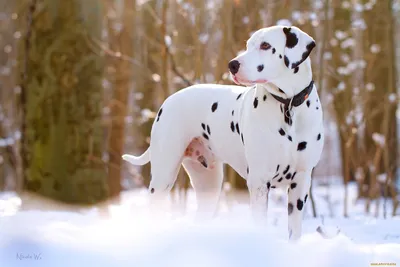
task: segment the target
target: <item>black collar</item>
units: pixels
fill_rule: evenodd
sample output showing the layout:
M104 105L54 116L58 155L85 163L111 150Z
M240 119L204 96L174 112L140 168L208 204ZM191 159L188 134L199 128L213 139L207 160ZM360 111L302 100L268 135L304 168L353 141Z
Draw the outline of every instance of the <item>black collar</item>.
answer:
M281 102L284 106L284 111L285 122L289 124L290 125L292 125L292 119L291 110L293 107L297 107L304 103L304 102L309 96L314 86L314 81L312 80L309 85L305 88L299 93L292 98L283 98L273 94L272 95L277 101Z

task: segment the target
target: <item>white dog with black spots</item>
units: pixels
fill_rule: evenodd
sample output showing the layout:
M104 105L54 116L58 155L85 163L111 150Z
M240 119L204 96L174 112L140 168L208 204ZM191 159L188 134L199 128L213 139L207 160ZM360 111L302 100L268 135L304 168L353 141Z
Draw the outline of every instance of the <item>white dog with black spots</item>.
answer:
M288 223L289 239L294 240L301 238L303 209L309 193L312 171L320 159L324 142L323 114L316 87L313 82L311 64L309 56L315 45L315 40L297 27L274 26L257 30L248 40L246 50L228 63L234 81L241 86L206 84L194 85L181 90L167 98L160 108L151 131L150 146L142 156L122 155L125 160L135 165L142 165L151 162L151 179L149 191L153 199L163 199L174 185L181 163L187 172L195 192L198 205L198 215L207 216L215 213L223 182L223 164L227 164L246 180L250 194L251 206L254 217L265 223L267 212L269 191L274 188L288 188Z

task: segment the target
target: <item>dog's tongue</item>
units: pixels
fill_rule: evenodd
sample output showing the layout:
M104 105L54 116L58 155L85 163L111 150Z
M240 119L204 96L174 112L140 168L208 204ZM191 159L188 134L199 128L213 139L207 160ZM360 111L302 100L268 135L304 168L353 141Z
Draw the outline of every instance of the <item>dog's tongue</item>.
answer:
M233 75L232 77L234 82L239 85L247 85L252 86L256 84L267 83L268 83L268 80L259 80L253 81L243 80L243 81L238 79L237 77Z

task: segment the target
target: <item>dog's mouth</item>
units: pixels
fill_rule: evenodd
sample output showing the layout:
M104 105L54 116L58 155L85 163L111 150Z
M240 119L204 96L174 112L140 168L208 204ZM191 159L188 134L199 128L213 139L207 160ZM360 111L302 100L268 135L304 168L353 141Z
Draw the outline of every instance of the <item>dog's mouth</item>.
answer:
M268 80L262 79L260 79L253 81L240 78L234 75L232 75L232 78L235 83L239 85L252 86L256 84L261 84L268 83Z

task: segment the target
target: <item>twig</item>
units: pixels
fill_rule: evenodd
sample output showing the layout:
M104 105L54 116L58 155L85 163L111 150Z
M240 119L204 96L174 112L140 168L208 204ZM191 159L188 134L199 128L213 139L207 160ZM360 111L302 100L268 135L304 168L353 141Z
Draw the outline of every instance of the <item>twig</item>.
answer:
M344 169L345 167L344 178L344 217L347 218L348 216L348 184L349 180L348 179L350 176L350 166L349 159L350 151L354 141L356 132L355 134L352 130L350 138L347 141L344 146L345 156L345 161L344 159L345 164Z
M119 52L116 52L101 44L101 41L97 40L93 37L89 37L89 39L96 47L96 48L100 49L107 55L115 58L121 60L127 61L139 67L144 68L140 62L133 58L123 54ZM180 78L184 81L187 86L193 85L193 83L188 79L179 71L177 67L173 56L168 46L166 51L171 61L171 68L174 73ZM147 74L151 75L153 74L149 73Z
M133 64L143 68L142 63L133 58L129 56L125 55L120 52L116 52L103 45L101 41L91 36L88 36L88 40L92 42L93 44L107 55L121 60L127 61Z
M174 73L188 86L190 86L194 84L186 78L177 68L176 63L172 54L170 51L169 47L167 46L166 52L170 58L171 68Z
M316 206L315 203L313 193L313 179L311 179L311 183L309 195L310 195L310 199L312 208L313 216L315 219L317 216Z

